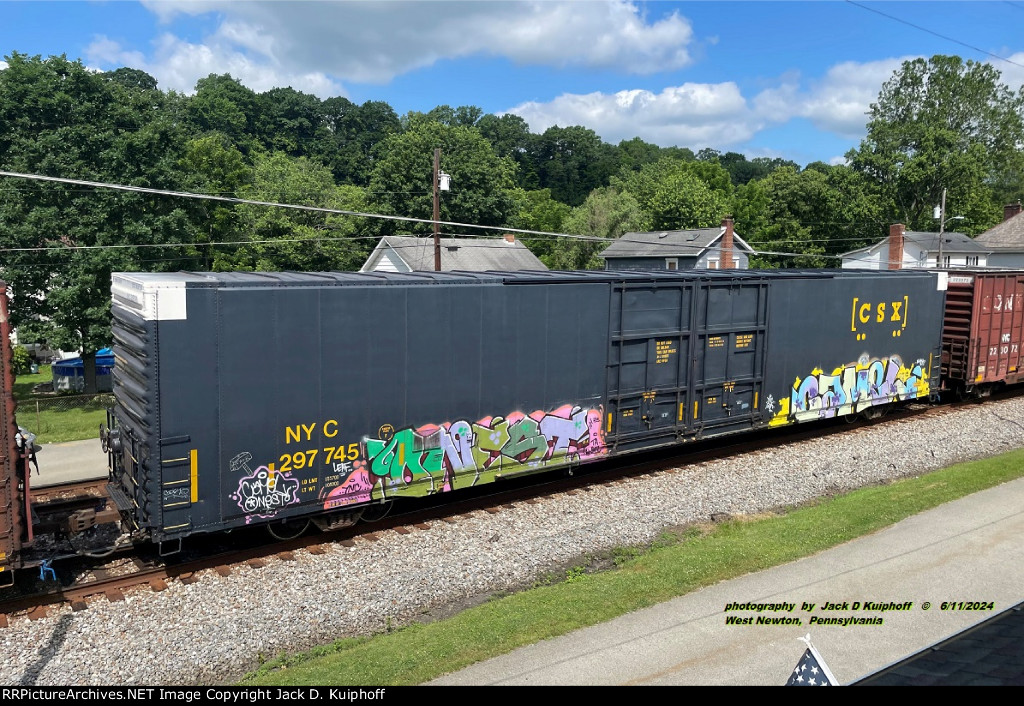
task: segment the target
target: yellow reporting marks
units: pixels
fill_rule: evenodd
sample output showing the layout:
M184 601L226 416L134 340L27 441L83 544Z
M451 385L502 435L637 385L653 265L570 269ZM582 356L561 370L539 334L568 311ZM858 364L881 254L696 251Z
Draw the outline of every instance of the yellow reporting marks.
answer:
M909 296L905 296L901 299L877 302L865 301L857 297L852 298L851 311L851 332L856 333L856 340L863 341L867 339L869 332L875 332L881 327L886 335L892 338L900 337L907 325L909 306Z

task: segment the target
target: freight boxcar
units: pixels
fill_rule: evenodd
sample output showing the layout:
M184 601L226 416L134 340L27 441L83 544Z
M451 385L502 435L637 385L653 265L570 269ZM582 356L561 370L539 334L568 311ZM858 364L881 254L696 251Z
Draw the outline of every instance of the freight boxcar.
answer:
M1019 383L1024 378L1024 352L1024 274L1017 272L965 272L949 274L943 333L942 367L943 383L948 389L987 395L995 385Z
M926 272L760 271L675 273L562 272L369 274L344 273L116 274L113 280L115 406L104 441L110 451L111 493L128 528L172 548L182 537L258 523L302 525L310 516L326 527L350 522L366 507L402 496L431 494L694 439L845 414L869 413L897 401L926 397L937 389L944 292L938 275Z

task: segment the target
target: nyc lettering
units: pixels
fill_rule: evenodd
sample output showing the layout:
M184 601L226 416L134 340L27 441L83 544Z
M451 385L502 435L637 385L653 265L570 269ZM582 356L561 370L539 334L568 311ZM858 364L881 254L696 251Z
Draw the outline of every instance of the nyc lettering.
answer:
M279 459L281 472L311 468L319 457L326 466L357 460L360 456L360 444L355 442L350 444L330 445L319 448L313 448L282 454ZM285 428L285 444L311 443L317 431L318 422L308 424L303 423ZM321 424L319 435L329 441L338 435L338 421L330 419Z

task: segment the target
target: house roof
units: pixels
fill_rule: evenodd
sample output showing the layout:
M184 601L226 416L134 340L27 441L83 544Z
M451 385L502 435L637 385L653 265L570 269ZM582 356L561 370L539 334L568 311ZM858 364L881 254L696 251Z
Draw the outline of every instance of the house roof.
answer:
M981 254L990 253L991 249L962 233L950 231L943 233L943 252L947 254L956 253ZM938 252L939 248L938 233L932 232L906 231L903 236L906 244L915 246L928 252ZM888 247L889 238L887 237L872 245L843 253L839 257L845 257L873 250L880 247Z
M441 238L441 271L534 270L545 270L549 269L519 240L512 242L499 239ZM414 271L434 271L434 245L432 237L395 236L385 236L381 240L360 271L371 271L385 251L390 250Z
M663 257L698 257L721 237L725 231L724 227L717 226L711 228L684 230L645 232L628 232L612 243L599 255L604 258ZM734 234L734 243L737 248L751 252L752 250L739 236Z
M1019 250L1024 251L1024 211L1007 219L985 232L977 236L976 241L994 250Z

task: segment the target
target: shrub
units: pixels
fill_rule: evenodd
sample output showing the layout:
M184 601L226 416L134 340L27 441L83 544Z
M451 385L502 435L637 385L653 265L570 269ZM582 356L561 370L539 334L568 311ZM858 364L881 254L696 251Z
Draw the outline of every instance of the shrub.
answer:
M23 346L15 346L13 350L12 361L13 372L17 375L22 375L30 372L32 360L28 351Z

